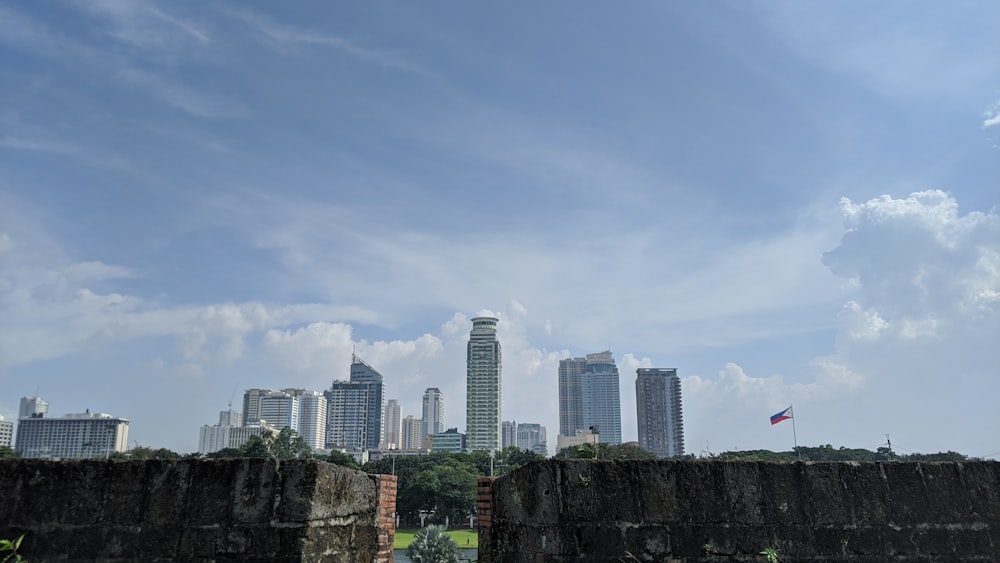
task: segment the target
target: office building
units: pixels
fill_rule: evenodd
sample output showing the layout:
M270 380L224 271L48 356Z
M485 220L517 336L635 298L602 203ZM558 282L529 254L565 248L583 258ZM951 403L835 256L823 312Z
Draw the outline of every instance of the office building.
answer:
M588 354L582 358L561 359L558 370L560 435L567 437L575 437L580 431L596 433L600 443L621 444L621 420L619 374L613 355L609 350L601 353Z
M431 434L443 432L445 428L444 423L444 401L443 394L439 388L427 388L423 396L422 419L424 422L424 428L423 432L425 436Z
M402 421L401 410L398 400L394 399L389 399L386 404L385 423L385 430L382 445L384 449L399 449L401 446Z
M501 346L497 338L497 327L498 319L493 317L477 317L472 319L473 326L467 346L467 395L466 444L469 451L496 451L501 448L502 376Z
M18 420L15 450L24 458L105 458L116 452L125 452L127 448L129 420L102 413L92 413L88 411L84 413L66 415L59 418L49 418L43 413L39 412Z
M14 426L13 422L5 421L3 416L0 414L0 447L11 447L13 443L13 434Z
M440 433L435 433L430 435L430 448L433 453L437 453L441 452L448 453L462 453L466 451L467 441L466 435L459 433L457 428L452 428Z
M408 415L402 420L401 441L401 449L411 450L424 449L425 445L424 443L426 436L423 431L424 425L422 419L417 419L412 415Z
M681 392L681 384L675 368L638 368L637 372L636 385L636 398L639 446L655 454L660 458L665 458L684 455L684 439Z
M44 416L48 416L48 403L41 398L36 396L32 397L22 397L20 400L20 405L18 418L27 418L37 414Z
M330 390L326 394L328 400L326 448L348 451L377 450L383 437L385 410L385 395L383 377L379 372L353 354L349 381L334 381Z

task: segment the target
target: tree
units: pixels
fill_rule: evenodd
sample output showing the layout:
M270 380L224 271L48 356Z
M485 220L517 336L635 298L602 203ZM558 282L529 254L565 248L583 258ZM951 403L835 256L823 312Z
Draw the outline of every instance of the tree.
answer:
M518 448L517 446L510 446L500 451L497 456L497 464L501 467L497 474L505 474L517 468L535 461L544 459L544 456L533 452L531 450Z
M454 563L458 562L459 551L454 539L447 535L445 526L430 526L416 533L413 541L407 549L407 555L416 563Z
M612 444L600 443L596 445L596 455L594 444L587 443L581 445L564 448L555 457L561 459L590 459L623 461L624 460L656 460L656 455L635 445L625 444Z
M337 465L339 465L347 467L351 469L361 469L361 466L357 462L354 457L337 450L332 450L328 456L322 456L318 458Z
M15 458L20 457L18 453L13 449L8 446L0 446L0 459L7 458Z
M241 455L235 457L243 457L262 458L271 457L271 442L275 439L270 435L263 436L255 435L250 437L241 449Z
M288 426L280 431L278 435L271 440L269 445L271 456L279 460L300 459L305 459L311 457L311 450L302 436Z

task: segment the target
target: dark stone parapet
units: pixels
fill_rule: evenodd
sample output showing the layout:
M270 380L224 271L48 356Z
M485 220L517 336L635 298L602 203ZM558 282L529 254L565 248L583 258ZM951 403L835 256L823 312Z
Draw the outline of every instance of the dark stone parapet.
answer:
M480 549L493 561L687 561L764 560L761 551L774 548L782 561L1000 561L1000 462L897 463L650 461L549 460L525 466L491 483L490 521L480 524Z
M391 561L392 520L385 515L394 513L395 478L371 475L315 460L278 461L267 459L109 461L105 460L52 461L31 459L0 460L0 538L10 539L25 534L20 551L28 560L133 561L175 560L179 561L220 560L261 561Z

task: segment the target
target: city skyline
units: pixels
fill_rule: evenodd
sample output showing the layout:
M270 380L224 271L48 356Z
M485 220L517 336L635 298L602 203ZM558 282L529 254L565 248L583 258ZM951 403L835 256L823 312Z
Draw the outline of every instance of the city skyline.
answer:
M1000 37L995 3L819 2L767 1L678 2L506 4L300 3L149 2L0 2L0 388L0 415L13 422L22 396L42 396L61 412L105 411L130 418L130 440L178 451L197 449L197 428L249 388L325 390L357 353L386 375L387 392L419 419L423 390L437 386L446 398L445 428L465 427L467 326L476 315L496 316L504 354L503 419L537 421L558 437L558 363L597 350L613 350L621 376L622 441L638 440L632 374L640 367L677 366L683 395L687 452L791 448L790 428L768 425L768 416L794 402L799 444L878 448L889 433L900 452L948 450L1000 458L998 438L979 430L1000 427L992 398L1000 395L1000 190ZM961 420L925 416L945 409L964 412Z

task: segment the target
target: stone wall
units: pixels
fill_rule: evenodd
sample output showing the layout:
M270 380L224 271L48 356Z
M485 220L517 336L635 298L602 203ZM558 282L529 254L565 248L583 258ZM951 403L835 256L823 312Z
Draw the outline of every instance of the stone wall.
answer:
M573 460L549 460L524 467L492 482L480 482L480 492L488 496L489 519L480 519L480 561L688 561L763 560L762 550L776 549L781 561L1000 561L1000 462L928 463L773 463L686 461L624 462Z
M11 539L25 533L20 552L30 561L53 560L109 561L204 560L388 562L392 560L396 477L372 475L313 460L279 462L269 459L112 461L100 460L55 461L20 459L0 461L0 538Z

